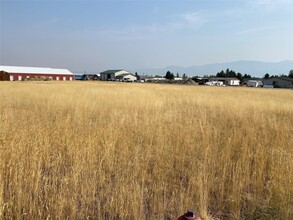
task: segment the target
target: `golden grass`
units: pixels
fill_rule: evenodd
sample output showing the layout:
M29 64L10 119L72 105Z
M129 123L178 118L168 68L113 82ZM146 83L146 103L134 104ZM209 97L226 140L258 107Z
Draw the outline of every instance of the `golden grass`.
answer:
M186 86L91 82L0 82L0 219L175 219L188 208L193 207L199 212L203 219L293 219L293 90Z

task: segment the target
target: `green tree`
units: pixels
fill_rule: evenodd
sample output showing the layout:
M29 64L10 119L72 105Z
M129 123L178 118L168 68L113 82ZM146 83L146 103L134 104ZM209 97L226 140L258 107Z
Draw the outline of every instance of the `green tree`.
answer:
M270 77L270 76L267 72L264 76L265 79L266 77L266 79Z
M289 72L288 77L293 78L293 70L292 68Z
M140 77L136 71L135 73L135 77L136 75L137 80L140 80Z
M169 71L167 71L165 77L166 79L170 80L174 79L174 74Z
M248 78L252 78L251 75L247 74L244 74L243 78L247 79Z
M238 72L236 76L238 80L239 79L241 81L243 81L243 77L241 73Z
M230 70L228 74L228 77L236 77L236 72L232 70Z
M242 76L240 73L238 73L236 75L236 72L227 68L225 72L222 70L222 71L217 73L216 76L217 77L237 77L238 79L239 75L239 74L241 75L240 79Z
M222 71L217 73L216 76L219 77L225 77L226 75L224 71L222 69Z

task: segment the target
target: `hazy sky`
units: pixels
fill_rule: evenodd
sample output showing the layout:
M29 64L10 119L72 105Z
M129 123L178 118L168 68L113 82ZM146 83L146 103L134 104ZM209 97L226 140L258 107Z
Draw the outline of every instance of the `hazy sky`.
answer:
M293 60L293 0L235 0L231 1L219 0L175 0L171 1L163 0L158 1L150 0L114 0L110 1L94 0L65 0L61 1L53 0L36 0L32 1L20 0L0 0L0 65L34 66L60 68L66 68L74 72L97 72L108 69L121 68L133 70L137 68L154 67L164 67L169 65L188 66L239 60L277 61L284 60Z

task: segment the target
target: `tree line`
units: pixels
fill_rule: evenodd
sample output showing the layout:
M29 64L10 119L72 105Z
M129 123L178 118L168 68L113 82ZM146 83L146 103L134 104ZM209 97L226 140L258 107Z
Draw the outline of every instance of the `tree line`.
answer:
M222 71L217 73L216 76L217 77L230 77L239 79L240 81L244 81L242 80L252 78L252 76L248 74L245 73L243 76L240 72L236 73L235 71L231 70L228 68L227 67L226 71L222 70Z
M230 70L228 67L225 72L224 70L223 70L217 73L215 74L217 75L204 75L204 77L225 77L236 78L240 80L242 83L244 80L245 79L249 79L253 77L249 74L242 74L239 72L236 73L234 70ZM288 77L293 78L293 69L291 69L288 74L289 75L280 74L282 75L271 75L267 73L265 74L263 78L283 77ZM169 80L173 80L175 77L180 77L179 73L176 74L176 76L171 72L169 71L167 71L164 77ZM185 79L189 77L184 73L182 76L183 79ZM135 75L138 77L140 77L139 76L136 71ZM195 76L191 78L197 78L200 76ZM156 77L161 77L163 76L156 75Z
M175 77L175 75L169 71L167 71L165 75L165 78L171 80L173 80ZM188 76L184 73L182 76L183 79L186 79L187 77ZM177 73L176 76L178 79L180 77L179 73Z
M288 75L283 74L279 75L271 75L267 73L264 75L264 78L268 79L268 78L283 77L288 77L293 78L293 69L291 69L288 74Z

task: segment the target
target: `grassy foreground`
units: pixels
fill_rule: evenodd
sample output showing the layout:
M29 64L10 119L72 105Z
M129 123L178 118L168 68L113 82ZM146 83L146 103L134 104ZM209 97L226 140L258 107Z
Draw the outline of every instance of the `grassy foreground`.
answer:
M204 219L293 219L293 91L289 90L219 87L210 87L90 82L0 82L0 219L175 219L188 208L194 207Z

